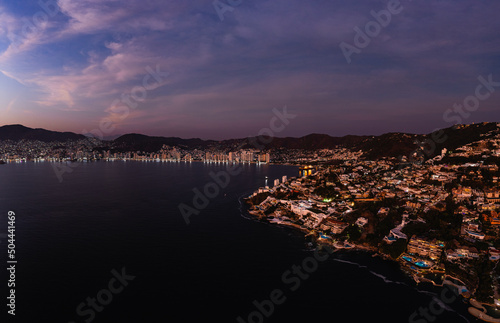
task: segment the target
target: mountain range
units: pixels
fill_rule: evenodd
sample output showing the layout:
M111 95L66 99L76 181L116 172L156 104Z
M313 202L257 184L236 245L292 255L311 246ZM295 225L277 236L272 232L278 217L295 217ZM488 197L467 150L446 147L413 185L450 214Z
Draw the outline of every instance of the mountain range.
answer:
M500 134L500 123L491 122L463 125L457 125L427 134L389 133L376 136L367 136L349 135L341 137L334 137L324 134L311 134L299 138L289 137L253 137L218 141L212 140L203 140L198 138L186 139L175 137L158 137L132 133L123 135L113 140L101 142L101 147L111 149L115 151L140 151L151 152L160 150L163 145L167 145L187 149L205 149L210 148L228 150L242 148L277 149L303 149L307 150L328 149L343 147L355 150L362 150L367 158L376 159L382 157L394 157L411 154L417 150L423 148L429 158L440 154L443 148L451 150L470 143L496 136ZM35 129L19 125L7 125L0 127L0 140L37 140L45 142L64 142L70 140L85 140L86 136L70 132L58 132L39 128ZM420 144L425 141L425 145Z

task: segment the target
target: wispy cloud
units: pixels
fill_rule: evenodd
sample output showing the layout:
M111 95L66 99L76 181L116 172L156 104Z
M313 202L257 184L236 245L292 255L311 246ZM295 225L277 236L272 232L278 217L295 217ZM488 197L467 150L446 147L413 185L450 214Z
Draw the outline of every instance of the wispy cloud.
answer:
M391 130L393 116L418 115L416 120L401 120L397 127L427 127L425 115L430 115L464 94L480 74L500 72L500 44L498 33L500 22L495 16L500 8L500 3L482 2L471 6L468 2L442 1L404 2L405 10L392 18L391 23L351 64L347 64L338 46L341 41L353 41L355 26L364 26L372 18L370 11L386 8L383 2L363 1L352 2L338 1L306 2L297 0L246 2L232 12L221 23L210 2L199 0L185 2L151 0L58 0L60 12L26 38L19 38L23 27L22 18L32 16L35 12L15 13L0 8L0 70L7 76L24 85L34 98L32 108L66 111L63 118L85 111L89 119L98 120L104 116L112 100L141 82L147 66L159 66L170 74L164 87L151 93L139 109L121 122L122 130L153 127L156 134L160 133L164 124L168 123L169 131L190 136L223 136L222 131L209 131L211 127L223 129L225 125L232 125L234 136L242 135L259 122L259 116L267 109L285 104L302 111L304 124L287 130L293 133L322 132L346 134L349 125L341 120L352 120L361 115L359 129ZM380 121L375 125L369 124L374 118Z
M17 100L17 98L15 98L11 100L10 101L7 106L5 110L6 112L10 112L12 109L12 108L16 102Z

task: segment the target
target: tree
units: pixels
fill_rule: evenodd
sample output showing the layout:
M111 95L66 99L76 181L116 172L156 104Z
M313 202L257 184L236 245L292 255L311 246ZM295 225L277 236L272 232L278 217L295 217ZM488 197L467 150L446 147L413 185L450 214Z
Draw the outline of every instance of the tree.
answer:
M407 245L407 241L404 239L399 239L397 240L391 244L386 244L382 245L381 250L384 253L389 255L394 259L395 259L401 255L406 249Z
M412 235L421 236L428 232L430 228L429 224L420 222L411 222L404 227L402 231L409 237L414 236Z
M345 234L345 235L348 240L353 242L358 240L361 236L361 233L359 228L357 225L351 224L344 230L343 235Z

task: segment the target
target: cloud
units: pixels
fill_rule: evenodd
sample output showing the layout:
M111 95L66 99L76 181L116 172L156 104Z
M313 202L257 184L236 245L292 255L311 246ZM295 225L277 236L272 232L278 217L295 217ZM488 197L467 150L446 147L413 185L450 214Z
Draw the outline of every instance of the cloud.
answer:
M206 58L208 46L203 44L199 46L200 57L194 60L186 54L196 55L191 48L180 47L156 32L169 30L173 24L171 17L184 5L166 5L162 2L154 1L145 2L133 1L78 1L60 0L58 3L63 14L70 18L66 21L58 19L59 28L50 29L43 26L27 38L21 39L20 43L12 42L0 58L5 61L10 60L3 73L9 77L23 84L34 86L41 94L37 103L46 107L55 105L73 108L81 102L90 99L98 100L110 95L123 93L133 83L140 82L147 66L170 66L174 69L186 65L195 66L195 62ZM75 46L71 43L78 40L94 48L88 51L80 51L80 57L74 55L70 61L64 56L62 61L50 63L52 59L23 61L18 60L15 54L25 54L40 46L53 51L53 42L62 46ZM4 13L0 30L5 35L10 35L11 31L22 29L18 18ZM128 33L126 37L113 34L114 40L105 40L92 44L85 38L87 34L100 33L109 34L110 29ZM175 18L184 21L178 25L190 24L190 19ZM44 53L39 51L29 54L31 58ZM57 53L58 56L67 53Z
M327 128L328 120L388 119L395 115L425 115L458 98L468 95L478 75L491 73L499 68L500 43L498 39L499 22L495 16L500 4L488 2L471 6L466 3L449 0L434 2L403 2L404 10L393 17L390 24L347 64L339 46L342 41L353 43L355 26L362 27L373 18L369 11L385 9L386 3L369 1L246 1L227 14L222 23L209 0L177 1L59 0L60 12L27 38L14 38L23 29L22 16L0 10L0 41L7 45L0 57L0 71L24 85L36 98L33 102L41 109L63 110L67 112L87 112L88 117L97 121L106 115L111 102L142 82L147 67L159 66L170 73L162 88L148 92L148 99L121 124L125 126L154 125L160 130L162 121L181 131L184 124L191 124L194 130L231 125L241 130L249 122L257 125L268 109L286 104L297 107L308 122L299 128L314 130L318 123ZM426 124L424 118L420 117L420 124Z
M18 98L13 98L15 99L10 100L5 110L6 112L10 112L12 109L12 108L16 102Z
M180 8L187 7L182 4L166 3L163 1L131 1L109 0L59 0L58 3L61 10L65 15L69 17L69 22L61 32L61 35L72 34L106 32L110 30L117 31L123 31L136 33L145 31L165 31L173 28L172 20L178 12Z
M40 8L36 13L30 16L18 17L8 13L5 8L0 7L0 36L2 43L6 45L6 49L0 54L0 63L6 62L10 59L15 58L18 54L32 50L43 44L51 41L51 34L47 31L54 27L54 23L50 19L48 15Z

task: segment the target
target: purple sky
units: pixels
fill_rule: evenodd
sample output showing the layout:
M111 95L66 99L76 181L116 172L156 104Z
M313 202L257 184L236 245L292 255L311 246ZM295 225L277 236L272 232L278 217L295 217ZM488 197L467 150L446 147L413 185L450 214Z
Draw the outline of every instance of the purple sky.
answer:
M425 133L460 122L500 121L500 86L482 87L479 92L484 99L474 100L480 76L500 83L500 2L491 0L476 1L448 0L354 1L244 0L236 7L227 6L221 20L211 0L174 1L88 0L41 0L48 5L43 7L35 0L23 1L0 1L0 125L20 123L28 126L81 133L99 129L105 136L135 132L153 135L223 139L257 135L274 117L273 108L280 110L286 105L289 113L298 115L275 136L301 136L311 133L324 133L336 136L351 134L375 135L392 131ZM340 44L355 46L356 27L371 32L370 43L345 58ZM388 22L378 30L371 13L389 8L393 11ZM444 113L456 103L462 104L468 96L478 104L469 111ZM169 73L156 79L150 77L144 83L148 68ZM129 108L123 103L134 88Z

